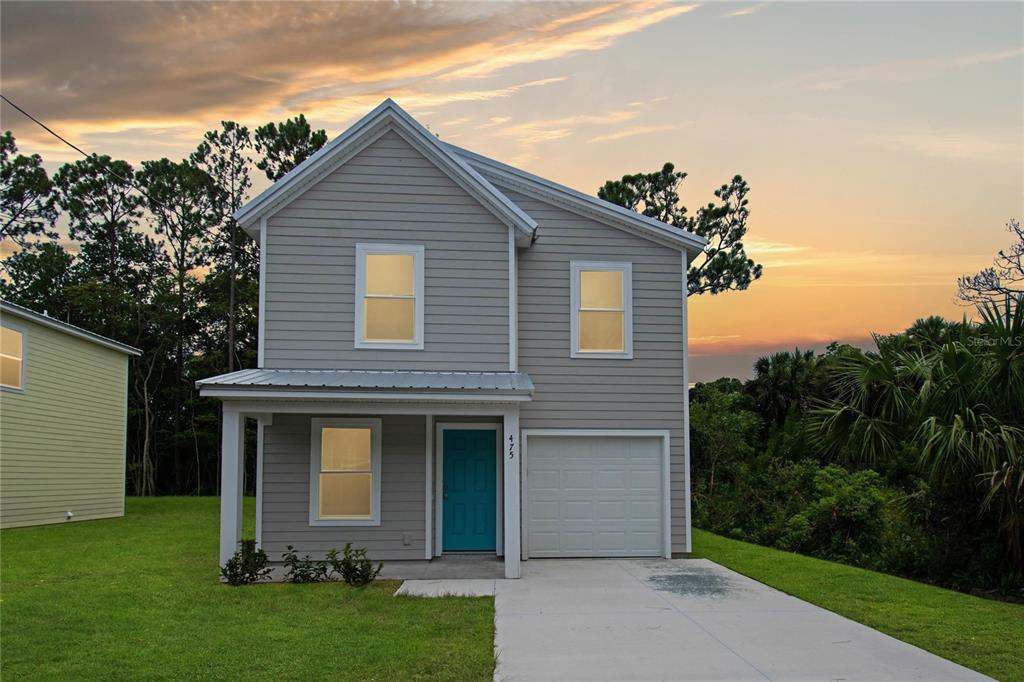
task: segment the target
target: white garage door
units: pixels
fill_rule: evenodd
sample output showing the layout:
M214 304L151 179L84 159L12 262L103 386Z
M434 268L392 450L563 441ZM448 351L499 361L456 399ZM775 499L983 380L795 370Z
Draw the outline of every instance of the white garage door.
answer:
M557 436L531 434L527 441L526 533L529 557L578 557L659 556L663 554L663 487L662 438L657 436Z

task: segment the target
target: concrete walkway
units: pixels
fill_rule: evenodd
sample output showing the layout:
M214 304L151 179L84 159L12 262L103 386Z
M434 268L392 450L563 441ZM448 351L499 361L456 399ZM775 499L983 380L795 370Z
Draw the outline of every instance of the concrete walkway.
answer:
M985 680L984 676L847 619L770 588L706 560L533 560L524 563L523 580L495 580L497 680L931 680Z

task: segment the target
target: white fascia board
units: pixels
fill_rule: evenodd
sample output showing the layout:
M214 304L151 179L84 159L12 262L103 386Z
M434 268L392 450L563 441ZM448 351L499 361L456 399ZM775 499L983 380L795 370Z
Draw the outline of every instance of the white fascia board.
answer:
M349 128L237 211L232 217L252 235L259 219L273 213L275 207L287 202L345 160L344 155L354 147L370 144L366 138L379 129L382 135L389 124L405 134L407 140L434 162L457 178L464 189L506 224L512 224L528 238L532 238L538 224L496 188L462 158L439 140L417 121L389 98L383 102Z
M449 144L448 147L466 159L484 175L518 190L545 198L567 209L620 228L635 227L640 235L665 244L697 254L706 246L707 240L695 234L673 228L661 222L617 205L478 154Z

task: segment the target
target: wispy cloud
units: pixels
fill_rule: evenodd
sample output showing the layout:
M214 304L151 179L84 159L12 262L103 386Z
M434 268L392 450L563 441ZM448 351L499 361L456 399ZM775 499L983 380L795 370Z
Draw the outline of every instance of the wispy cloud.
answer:
M995 132L978 132L943 129L913 128L895 130L865 132L860 135L865 141L894 150L908 151L930 157L954 160L969 160L1020 165L1022 151L1020 137L1010 134L1002 134Z
M614 132L596 136L586 140L590 143L595 143L619 140L647 134L677 130L682 124L664 124L662 125L657 125L639 126L621 129Z
M634 110L616 110L601 114L585 114L568 116L550 119L540 119L507 125L500 130L499 134L504 136L511 137L524 144L531 145L542 142L556 140L573 135L579 127L606 126L624 122L636 118L639 114Z
M1021 58L1024 54L1024 46L1004 49L941 57L895 61L854 67L827 67L813 70L776 82L777 86L813 91L834 91L856 83L868 81L885 82L905 82L932 78L952 69L995 63Z
M478 47L475 63L454 68L440 77L445 80L485 76L513 66L557 59L577 52L601 50L613 44L616 39L696 9L698 4L685 5L650 2L619 2L606 11L597 11L592 7L582 11L576 18L565 17L533 30L517 30L499 40Z
M729 18L747 16L759 11L771 3L760 3L737 8L726 13L722 16Z

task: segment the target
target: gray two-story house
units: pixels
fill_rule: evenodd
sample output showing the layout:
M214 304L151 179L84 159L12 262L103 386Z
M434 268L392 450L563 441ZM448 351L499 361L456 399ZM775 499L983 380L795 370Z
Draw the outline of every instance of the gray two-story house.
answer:
M233 555L241 535L243 419L258 420L256 540L275 559L289 545L315 556L350 541L381 561L430 560L446 553L481 552L503 556L506 577L520 577L520 559L544 557L669 557L691 549L687 410L687 263L705 246L702 238L441 141L389 99L245 206L234 217L260 244L259 367L200 381L201 393L224 400L220 562Z

